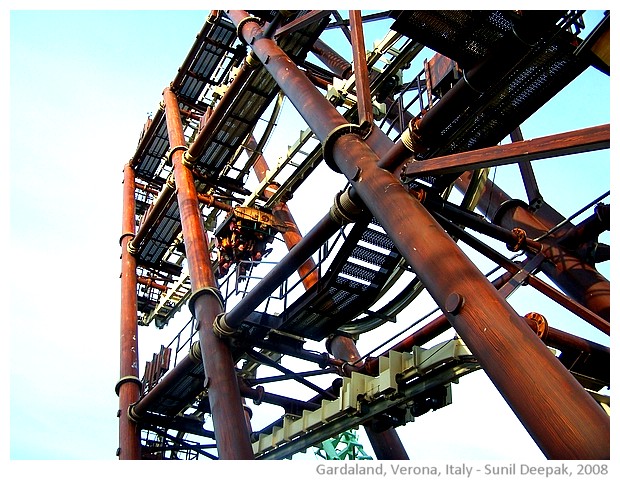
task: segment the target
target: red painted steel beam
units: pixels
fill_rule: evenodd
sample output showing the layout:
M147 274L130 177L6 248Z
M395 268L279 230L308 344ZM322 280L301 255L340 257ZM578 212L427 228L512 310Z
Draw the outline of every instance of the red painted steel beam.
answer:
M320 141L324 142L326 158L333 154L334 163L347 178L361 199L390 236L395 245L417 274L517 416L547 457L557 459L609 459L610 420L608 416L508 304L419 202L411 197L391 173L378 167L379 158L352 129L332 105L315 89L307 78L273 41L263 37L260 25L250 20L243 23L239 32L297 109ZM228 15L236 26L249 15L243 11L229 11ZM540 400L546 408L540 408L540 403L531 399Z
M273 36L276 38L293 33L310 25L319 21L332 13L328 10L312 10L301 16L295 19L283 26L278 28Z
M355 81L355 87L357 100L358 122L361 125L366 124L371 125L373 121L373 107L370 90L370 82L367 64L361 12L358 10L350 10L349 15L353 53L353 58Z
M171 149L178 203L192 290L189 306L199 323L199 338L210 407L212 415L219 459L250 459L254 457L234 367L233 359L228 347L213 331L213 320L223 309L221 297L212 270L207 242L192 173L183 163L185 142L180 114L176 95L167 87L164 91L166 119Z
M469 170L498 166L525 161L531 161L610 148L610 125L606 124L563 133L486 148L418 161L410 162L405 166L402 176L408 179L428 175L440 175L452 173L460 173Z
M213 195L207 194L197 194L197 197L200 202L208 206L217 208L221 210L229 212L233 210L232 206L226 203L217 200Z
M138 348L137 297L137 284L136 259L129 251L128 247L135 234L135 173L132 167L128 164L124 167L122 229L121 244L122 251L121 260L122 265L121 274L120 365L120 379L116 386L116 390L119 397L119 459L124 460L141 459L140 440L141 432L139 426L129 418L129 406L139 399L141 391L141 383L139 377Z

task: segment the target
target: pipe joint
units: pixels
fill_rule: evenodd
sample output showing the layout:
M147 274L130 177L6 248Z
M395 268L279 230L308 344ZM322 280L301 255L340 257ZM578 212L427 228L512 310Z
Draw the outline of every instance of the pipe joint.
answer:
M412 119L409 123L408 127L405 130L401 135L400 140L407 149L414 153L423 152L427 149L423 145L422 139L421 135L419 131L418 121L416 119Z
M217 315L213 323L213 330L216 336L220 338L224 338L232 336L236 331L236 330L228 325L226 321L226 313L222 313Z
M127 246L127 252L133 256L136 256L138 252L138 248L134 245L133 240L135 239L135 235L128 241Z
M252 69L256 69L262 65L261 61L259 59L253 51L252 51L246 56L244 61L248 68Z
M129 420L135 423L139 423L142 417L138 415L135 409L136 404L130 404L127 410L127 416Z
M172 164L173 160L173 156L175 152L180 151L187 153L188 147L184 145L179 145L172 148L166 153L165 158L167 164ZM192 166L186 163L185 155L183 155L182 161L183 165L188 166Z
M258 27L263 27L261 26L265 23L258 17L250 15L244 18L238 23L236 31L238 39L245 45L248 45L248 43L245 39L242 33L242 30L246 24L251 22L256 23Z
M202 361L202 357L200 343L198 342L194 342L191 346L189 352L189 358L196 364L200 364Z
M123 384L128 383L134 383L139 385L141 391L142 389L142 383L141 381L138 377L130 375L131 376L125 376L119 379L115 386L115 391L117 395L118 396L119 396L120 388Z
M119 239L119 245L123 246L122 245L122 243L125 237L131 237L130 239L130 243L135 237L135 234L132 232L126 232L122 234Z
M189 168L192 168L196 162L197 158L190 154L189 150L187 148L183 154L182 160L182 164Z
M474 86L467 77L467 73L464 69L463 71L463 79L466 85L477 94L482 95L484 92Z
M329 212L330 217L338 224L343 225L355 222L363 211L352 199L351 196L350 189L346 189L335 196L334 202Z
M525 318L528 319L533 320L534 324L534 329L538 337L545 341L548 335L549 331L549 327L548 322L544 316L536 312L531 312L527 314L526 313Z
M222 310L224 309L224 300L219 289L215 287L204 287L199 289L192 293L188 301L188 307L193 316L196 317L195 312L195 303L198 298L203 295L208 294L214 296L217 300Z
M343 124L336 127L330 132L322 143L323 155L326 163L331 169L337 173L342 173L338 168L333 157L334 146L337 139L348 134L356 134L363 138L365 138L370 132L368 129L364 130L360 125L348 124Z
M508 212L519 207L527 210L529 207L529 205L523 201L518 199L511 199L502 203L497 209L492 219L492 223L497 225L501 225L504 217Z

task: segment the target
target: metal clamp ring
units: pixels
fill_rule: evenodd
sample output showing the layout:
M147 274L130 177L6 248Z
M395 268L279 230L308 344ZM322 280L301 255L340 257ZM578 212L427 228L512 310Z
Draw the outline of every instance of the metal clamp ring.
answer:
M200 342L193 342L190 348L189 355L188 355L193 362L197 364L201 363L202 361Z
M337 167L332 155L335 142L339 138L348 134L356 134L363 138L366 132L358 125L352 124L342 124L333 129L326 137L322 144L323 156L327 165L334 171L338 173L341 173Z
M197 298L203 295L208 293L212 295L217 299L219 304L222 309L224 309L224 300L219 289L215 287L204 287L199 289L192 293L188 301L188 307L191 313L195 316L194 308L195 302Z
M223 338L231 336L237 331L226 323L226 313L221 313L215 317L213 324L213 330L216 336L220 338Z
M172 163L172 157L175 152L180 150L184 151L188 151L188 147L184 145L178 145L168 150L168 151L165 155L166 164L167 163Z
M127 249L128 253L134 256L138 253L138 248L134 245L133 240L135 239L135 235L127 244Z
M115 391L118 397L119 395L120 387L125 383L126 383L130 382L135 383L140 386L140 389L142 389L142 383L140 379L138 377L134 376L124 376L116 383L115 390Z
M244 18L238 23L236 31L237 36L243 45L248 45L247 41L244 38L242 34L242 29L245 25L245 24L249 22L253 22L258 23L259 27L263 24L262 20L258 17L250 15L250 16Z

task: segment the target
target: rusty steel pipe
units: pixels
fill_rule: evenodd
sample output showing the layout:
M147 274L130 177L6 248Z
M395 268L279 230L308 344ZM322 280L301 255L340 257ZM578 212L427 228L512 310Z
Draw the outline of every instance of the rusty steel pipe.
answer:
M349 15L353 53L353 58L355 81L355 88L357 100L358 122L361 125L365 124L372 125L373 119L373 107L370 90L369 77L364 40L363 28L361 12L358 10L350 10Z
M569 223L563 227L547 237L543 242L543 252L548 260L541 265L542 271L552 279L555 284L571 298L581 304L606 321L610 321L610 282L592 266L561 246L561 238L575 227ZM542 207L534 214L528 210L526 205L512 199L496 185L487 180L479 204L488 208L495 223L506 228L520 228L527 232L528 237L535 238L541 236L559 223L557 215L544 201ZM456 181L456 185L462 192L468 183L469 175L467 171Z
M379 362L379 357L389 355L389 351L404 352L410 351L415 346L421 346L450 329L451 325L445 314L442 314L414 332L410 335L393 346L389 350L384 352L377 357L369 358L363 368L366 373L374 376L378 374ZM492 281L493 286L498 289L508 282L513 276L512 272L507 272Z
M185 379L189 372L195 367L196 363L202 361L194 357L190 354L177 363L175 367L168 372L162 378L148 393L137 402L131 406L131 416L137 420L143 417L155 406L160 402L171 386L176 385L181 381Z
M263 30L259 23L251 20L244 22L239 33L248 45L250 45L254 54L274 78L286 95L290 98L293 94L296 98L294 105L320 141L324 141L334 128L349 123L337 111L329 101L318 92L305 75L300 74L298 67L272 39L263 37ZM228 16L237 27L241 21L250 17L248 13L244 11L231 10L226 12Z
M197 198L199 202L203 203L208 206L217 208L221 210L229 212L233 210L232 206L226 203L217 200L213 195L207 194L197 194Z
M134 252L138 252L142 243L148 234L150 230L157 221L159 217L174 194L175 189L166 182L164 185L157 198L144 218L137 233L133 239L131 240L130 247Z
M124 168L122 229L121 244L122 249L121 260L122 266L121 275L120 350L120 379L116 386L116 390L119 397L119 459L124 460L141 459L140 428L128 415L130 405L137 401L141 392L141 382L139 378L138 344L137 301L137 282L136 259L129 251L129 244L135 233L135 171L128 163Z
M208 394L219 457L223 459L250 459L254 457L236 377L232 356L227 345L213 333L213 321L218 314L222 313L223 303L212 271L207 242L192 174L183 163L183 150L175 147L185 147L185 142L177 98L170 89L166 88L164 92L166 119L171 148L175 148L172 159L177 190L177 197L192 289L192 296L189 301L190 310L199 322L199 338Z
M416 199L412 199L392 175L377 168L377 160L354 135L344 135L335 142L335 162L351 182L354 188L394 242L475 356L488 375L540 448L549 458L560 459L609 458L609 417L551 353L532 331L524 325L514 310L496 291ZM527 398L523 397L523 391L536 392L552 411L543 412ZM458 276L440 274L447 271L459 272ZM398 209L389 208L398 204Z
M146 277L139 277L138 276L137 281L139 284L144 285L150 288L154 288L163 292L167 291L168 287L167 286L156 283L152 278Z
M325 156L332 154L335 165L345 175L367 207L387 232L403 256L417 273L433 298L442 309L514 412L547 457L557 459L609 459L610 420L607 415L515 312L417 200L413 199L391 173L378 167L378 157L356 134L345 126L346 121L326 99L316 90L305 76L272 40L261 37L262 30L259 24L250 20L243 23L240 33L323 144L331 137ZM236 26L249 15L242 11L229 11L228 15ZM539 397L549 409L543 410L532 400L532 396ZM459 272L459 275L444 275L448 271ZM339 136L333 137L338 127Z
M391 153L401 155L393 161L402 161L411 156L413 152L420 153L442 141L441 133L457 114L463 111L490 87L506 75L527 53L541 37L536 37L540 33L548 36L549 32L554 26L557 19L561 17L562 12L552 11L539 12L523 12L522 17L514 26L512 32L500 39L490 52L475 65L460 65L463 69L463 75L453 87L448 90L441 100L420 118L414 118L396 142L397 148Z

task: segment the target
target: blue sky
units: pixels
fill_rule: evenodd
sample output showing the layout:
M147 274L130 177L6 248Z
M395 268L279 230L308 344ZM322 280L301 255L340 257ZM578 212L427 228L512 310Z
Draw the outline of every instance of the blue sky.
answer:
M118 442L117 403L114 386L118 378L119 283L122 168L134 152L146 115L157 108L163 88L172 80L205 19L208 11L18 11L18 2L13 2L10 23L10 54L9 103L4 111L10 112L9 180L3 192L11 191L8 221L10 233L9 273L3 280L9 293L10 355L5 363L10 366L10 408L4 414L10 426L10 459L114 460ZM542 456L490 383L477 373L463 379L453 390L454 404L408 425L402 435L411 453L423 459L445 458L445 451L427 439L442 437L459 457L459 449L477 458L516 457L540 460ZM609 122L609 77L591 69L556 101L522 127L525 139ZM546 200L567 216L609 189L609 151L583 157L536 162L536 172L548 188L542 191ZM475 402L493 422L475 425L469 418ZM309 229L326 210L319 208L307 215L305 230ZM609 339L586 327L588 338L607 344ZM303 200L290 206L299 221ZM150 358L152 351L141 352L141 361ZM2 12L5 25L9 20L9 13ZM565 181L571 187L558 189Z

